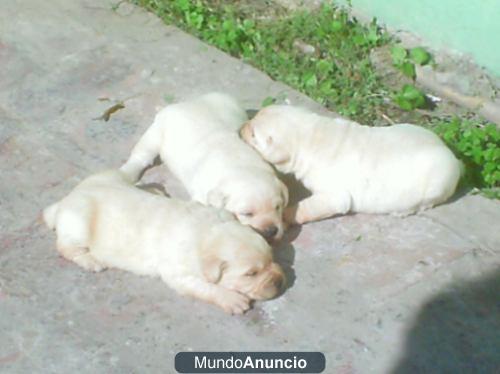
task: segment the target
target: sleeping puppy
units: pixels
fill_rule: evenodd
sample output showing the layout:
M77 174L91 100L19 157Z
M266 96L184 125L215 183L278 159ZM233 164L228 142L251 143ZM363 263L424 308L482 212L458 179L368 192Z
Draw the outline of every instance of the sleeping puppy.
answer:
M134 180L138 180L143 170L150 166L158 155L178 179L183 183L191 197L196 201L230 211L244 224L252 226L268 240L277 240L283 236L283 210L288 201L288 192L286 187L276 176L273 169L255 151L239 138L238 131L247 118L245 112L232 97L218 93L211 93L194 100L168 106L158 113L153 123L133 149L129 159L120 169Z
M241 135L245 141L254 147L266 160L275 165L277 169L285 173L294 173L313 194L295 206L288 208L285 214L286 221L299 224L349 212L410 214L443 202L453 194L461 175L461 164L439 138L430 131L414 125L402 124L386 127L368 127L343 119L320 116L302 108L275 105L264 108L248 123L241 129Z
M284 274L279 265L273 262L271 248L261 236L250 228L241 224L228 212L196 203L175 200L149 193L134 187L120 171L113 170L100 173L87 178L63 199L45 209L43 215L47 226L57 231L57 248L62 256L88 270L99 271L109 267L118 268L142 275L160 276L164 282L181 294L189 295L214 304L233 314L240 314L249 309L251 299L262 300L275 297L285 283Z

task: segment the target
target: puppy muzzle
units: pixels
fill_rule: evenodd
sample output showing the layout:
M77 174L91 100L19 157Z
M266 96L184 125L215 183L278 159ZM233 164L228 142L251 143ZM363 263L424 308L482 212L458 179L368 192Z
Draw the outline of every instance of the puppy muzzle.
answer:
M277 226L272 225L267 227L260 233L267 239L272 239L275 237L279 230Z
M275 227L274 228L267 230L269 229L264 229L264 230L253 228L270 244L279 242L283 235L283 231L278 229L279 228Z
M251 298L258 300L265 300L273 298L277 296L282 292L286 285L286 277L281 267L277 263L272 263L269 270L269 275L258 286L252 293Z

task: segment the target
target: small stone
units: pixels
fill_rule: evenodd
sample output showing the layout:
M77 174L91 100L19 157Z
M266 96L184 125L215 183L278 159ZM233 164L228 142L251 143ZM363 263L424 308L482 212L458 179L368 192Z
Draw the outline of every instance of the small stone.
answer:
M313 54L316 52L316 48L313 46L302 41L298 39L294 41L293 46L297 49L304 54Z

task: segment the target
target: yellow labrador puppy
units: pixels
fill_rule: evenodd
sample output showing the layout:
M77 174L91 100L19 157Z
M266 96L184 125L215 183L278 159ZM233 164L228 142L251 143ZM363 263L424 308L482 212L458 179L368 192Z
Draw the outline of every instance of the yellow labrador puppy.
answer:
M284 274L279 265L273 262L271 248L261 236L250 228L241 224L228 212L196 203L175 200L149 193L134 187L121 172L115 170L99 173L84 180L69 195L44 210L44 219L49 228L57 230L57 248L62 256L91 271L100 271L108 267L118 268L142 275L160 276L164 282L178 292L212 303L233 314L239 314L249 309L251 299L261 300L275 297L284 284Z
M230 211L244 224L250 225L268 239L280 239L283 233L283 210L288 200L288 192L286 187L276 176L272 167L263 160L255 151L239 138L238 131L247 118L246 113L232 97L218 93L211 93L194 100L168 106L158 113L153 123L133 149L129 159L120 169L134 180L138 180L143 170L152 164L155 158L159 155L161 159L184 185L192 198L196 201Z
M454 193L461 174L461 163L436 135L430 131L414 125L402 124L386 127L368 127L343 119L334 119L318 115L302 108L276 105L264 108L248 123L241 129L241 136L279 170L285 173L294 173L312 193L310 197L303 200L297 206L288 208L285 214L287 221L299 224L349 212L410 214L443 202Z

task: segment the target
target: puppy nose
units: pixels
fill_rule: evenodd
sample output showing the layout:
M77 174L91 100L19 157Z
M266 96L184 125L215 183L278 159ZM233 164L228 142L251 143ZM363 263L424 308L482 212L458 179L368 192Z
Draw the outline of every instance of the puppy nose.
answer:
M274 237L277 233L278 232L278 228L275 226L269 226L264 230L263 234L265 238L270 238Z
M274 279L274 286L279 290L281 290L284 285L284 279L281 277L279 277Z

